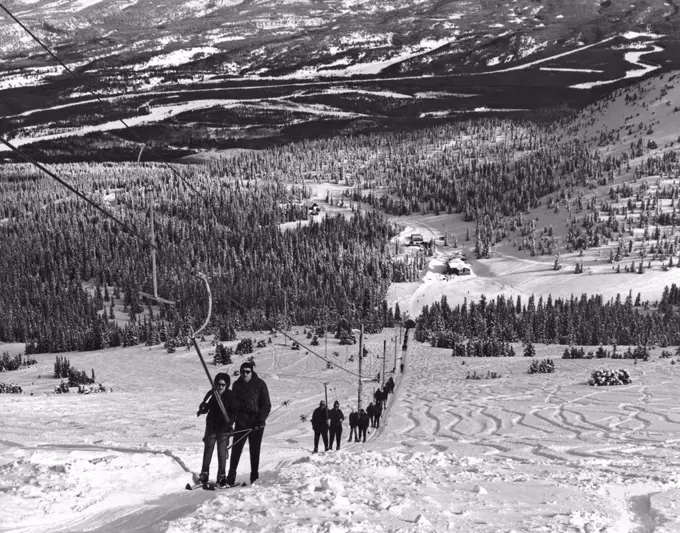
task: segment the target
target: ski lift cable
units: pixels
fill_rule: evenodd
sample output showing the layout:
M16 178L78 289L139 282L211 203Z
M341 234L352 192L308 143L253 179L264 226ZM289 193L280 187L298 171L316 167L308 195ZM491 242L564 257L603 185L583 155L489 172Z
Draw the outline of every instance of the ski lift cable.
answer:
M131 228L124 222L92 200L53 172L24 152L9 142L4 137L0 136L0 142L6 146L11 150L49 176L104 215L110 218L129 233L137 238L144 244L152 249L157 249L156 245Z
M104 100L81 78L71 69L23 23L7 8L4 4L0 3L0 8L30 36L42 48L72 76L81 83L90 94L100 103L105 104ZM156 153L154 149L146 144L136 133L124 119L120 118L117 120L124 125L138 142L148 149L154 155L176 176L196 194L203 199L206 205L210 205L208 199L205 197L185 178L171 164L164 160L160 154ZM138 161L141 156L141 151L139 152Z
M317 353L313 349L294 338L281 329L277 328L269 321L265 319L264 324L272 330L277 331L292 342L296 342L300 346L316 357L337 368L357 377L362 377L361 375L346 368L336 363ZM247 310L244 306L229 294L225 297L242 310Z
M5 145L58 181L106 215L115 221L153 249L158 248L115 217L87 198L47 169L2 138L0 138ZM15 22L73 77L82 83L87 89L100 103L104 103L103 99L98 95L53 52L14 15L4 4L0 3L0 8ZM181 180L209 205L211 205L207 199L172 166L150 148L139 138L131 127L122 119L118 119L142 145L147 147L155 155ZM299 345L306 349L315 356L338 368L358 377L361 376L337 364L316 353L312 349L297 341ZM270 327L292 341L296 340L291 336L275 327ZM229 299L243 309L243 306L231 297ZM203 324L202 330L207 324ZM183 269L189 270L188 266ZM192 275L197 275L192 271Z

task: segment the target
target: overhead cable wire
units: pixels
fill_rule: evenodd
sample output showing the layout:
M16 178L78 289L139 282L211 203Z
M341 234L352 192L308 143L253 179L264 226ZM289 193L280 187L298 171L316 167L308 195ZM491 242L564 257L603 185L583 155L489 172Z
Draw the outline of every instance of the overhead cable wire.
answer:
M92 200L60 177L27 154L12 144L3 137L0 137L0 142L24 159L28 162L32 164L65 187L74 194L83 200L95 209L111 219L123 228L129 233L137 238L147 246L154 249L159 249L152 242L141 235L135 230L131 228L124 222Z
M281 329L274 326L269 320L265 319L264 324L272 330L280 333L285 337L293 342L295 342L300 346L316 357L337 368L357 377L363 377L363 376L344 367L317 353L309 347L285 332ZM231 295L227 293L226 298L242 310L247 311L248 309Z
M57 181L86 202L124 228L130 233L155 250L159 248L123 222L90 199L27 154L0 137L0 141L13 151ZM70 74L84 85L87 90L101 103L105 103L101 97L97 94L32 32L6 7L0 2L0 8L29 35L56 61ZM167 167L199 196L209 206L209 201L171 165L154 152L134 131L121 117L119 120L132 134L135 138L161 160ZM273 330L279 332L291 341L296 342L316 357L354 376L361 377L361 375L345 368L317 353L310 348L280 329L273 326L269 321L265 320L265 324ZM182 269L189 272L192 276L200 278L195 269L181 265L177 265ZM227 298L241 309L246 309L243 305L227 293Z
M0 3L0 8L30 36L34 40L56 61L72 76L77 80L82 83L86 90L95 97L100 104L105 104L104 100L81 78L71 69L46 45L2 3ZM145 141L141 139L124 119L120 118L118 120L127 128L137 141L146 147L153 154L158 157L162 164L168 167L172 172L176 176L206 203L206 205L210 205L208 199L201 194L198 190L171 165L163 159L161 155L155 152L152 147L148 146Z

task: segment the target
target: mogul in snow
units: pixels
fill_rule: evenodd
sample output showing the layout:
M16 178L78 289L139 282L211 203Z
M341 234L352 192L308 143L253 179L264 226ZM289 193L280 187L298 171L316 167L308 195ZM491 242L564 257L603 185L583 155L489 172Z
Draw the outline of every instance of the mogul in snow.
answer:
M228 442L232 424L225 417L215 397L214 391L210 390L200 405L196 416L207 413L205 434L203 438L204 450L201 472L199 476L199 483L206 485L209 481L209 469L215 447L217 445L218 467L216 484L221 487L226 486L226 460L228 456ZM219 393L223 406L229 411L231 403L230 378L227 373L218 373L215 377L214 382L216 389Z
M259 477L259 465L261 444L266 420L271 411L271 404L267 385L255 372L253 363L248 361L241 364L238 378L233 384L231 397L232 417L235 423L234 434L234 441L227 480L227 485L234 485L239 461L247 438L249 446L251 470L249 482L254 483Z

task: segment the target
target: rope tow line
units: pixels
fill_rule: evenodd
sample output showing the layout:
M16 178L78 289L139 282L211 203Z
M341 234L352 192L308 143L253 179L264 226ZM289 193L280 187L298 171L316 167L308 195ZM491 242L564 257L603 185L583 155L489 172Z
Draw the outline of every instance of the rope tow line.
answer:
M155 243L143 237L133 229L129 228L126 224L85 196L35 160L0 136L0 141L27 161L31 163L57 181L105 215L113 220L153 250L159 250ZM74 72L4 5L0 2L0 8L32 38L43 49L72 76L82 84L94 98L101 103L105 103L101 97L82 79ZM143 146L147 148L186 185L203 200L206 205L212 205L206 198L171 165L167 162L142 140L124 119L119 120ZM354 376L361 377L361 375L349 370L338 364L318 354L312 349L265 320L265 324L271 329L280 333L292 342L296 342L310 353L329 364ZM203 280L208 290L210 308L205 324L191 337L198 351L198 346L194 336L206 327L210 319L212 302L208 282L204 275L198 275L188 267L177 265L182 269ZM227 298L240 308L245 309L243 305L227 294ZM199 350L199 354L208 374L203 358ZM214 391L215 389L211 377L209 376ZM138 160L141 156L141 151Z
M6 7L0 2L0 8L16 23L43 49L72 76L81 83L90 94L101 104L105 104L104 100L82 79L71 69L53 52L24 24ZM206 203L206 205L210 205L208 199L205 197L171 165L159 154L155 152L153 148L149 146L141 139L130 125L121 118L118 121L123 124L140 144L145 147L165 165L177 177ZM138 163L141 156L141 150L138 157Z

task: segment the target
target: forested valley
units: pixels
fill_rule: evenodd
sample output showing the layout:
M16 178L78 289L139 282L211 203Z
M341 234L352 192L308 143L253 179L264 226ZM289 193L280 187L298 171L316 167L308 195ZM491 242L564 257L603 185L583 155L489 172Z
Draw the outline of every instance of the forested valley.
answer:
M155 230L158 253L158 295L178 302L176 308L165 305L155 312L144 306L137 291L151 292L151 247L25 164L0 167L4 215L0 225L0 340L26 342L31 353L97 349L109 346L162 342L189 334L207 315L207 297L203 283L191 275L194 268L208 276L213 296L213 328L224 324L237 329L261 329L347 317L351 321L363 320L369 329L381 327L388 319L383 295L392 279L413 279L417 273L415 265L392 260L388 242L396 229L376 211L326 217L296 229L280 230L279 224L308 218L307 208L300 201L303 191L277 181L217 179L210 170L186 168L190 182L200 195L189 191L168 172L156 166L63 165L58 172L109 210L137 234L148 235L148 203L144 188L152 186L156 193ZM112 307L121 299L126 307L125 326L120 329Z
M384 297L391 282L417 280L425 258L398 259L389 241L399 230L386 215L447 212L475 225L474 248L479 258L487 257L492 244L508 238L532 255L595 245L600 238L616 239L638 227L650 228L657 240L643 239L636 251L672 256L678 252L674 231L654 232L654 224L674 224L678 187L663 189L654 201L644 202L636 188L612 188L607 205L586 200L583 191L612 182L617 175L631 170L631 159L644 157L649 147L641 138L626 151L604 158L584 141L566 136L560 125L487 119L449 124L418 131L338 137L295 143L260 151L246 151L202 165L177 165L181 179L162 164L66 164L53 166L54 171L124 222L132 231L127 231L27 164L0 165L0 275L0 341L25 342L32 353L98 349L109 346L180 341L201 323L207 312L205 287L191 272L202 272L209 278L215 304L211 328L264 329L301 324L331 324L341 317L372 332L393 323L395 310L389 309ZM159 296L178 302L176 307L151 308L140 299L138 291L152 292L150 247L134 234L149 236L149 190L153 190L158 263ZM543 203L553 209L567 208L571 226L567 239L561 243L526 214ZM310 185L314 182L335 183L342 190L324 198L327 205L350 204L353 212L309 216ZM662 157L651 157L633 169L636 179L652 172L676 172L677 159L672 151ZM513 325L492 333L507 339L530 337L526 325ZM113 302L124 303L125 317L115 315ZM659 209L664 198L672 203L672 213ZM632 245L621 240L620 252L632 253ZM309 221L283 230L279 225L298 221ZM582 341L594 338L595 334L575 333Z

